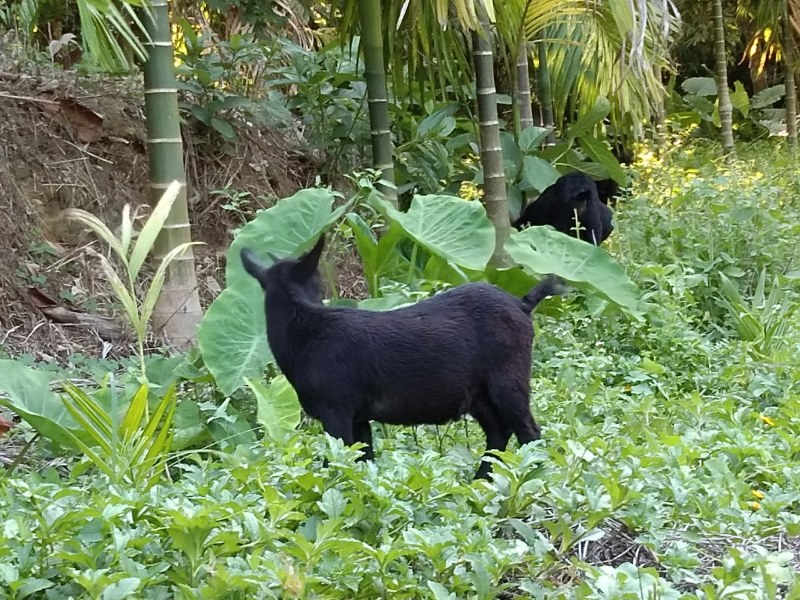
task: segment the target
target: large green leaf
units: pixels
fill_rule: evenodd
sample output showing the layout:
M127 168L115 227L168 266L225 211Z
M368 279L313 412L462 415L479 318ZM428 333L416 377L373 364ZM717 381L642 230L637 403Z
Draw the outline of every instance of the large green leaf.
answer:
M539 127L537 126L531 126L521 130L519 138L519 147L525 152L531 152L537 150L545 139L552 128Z
M772 105L776 102L784 97L785 93L785 88L784 84L781 84L769 87L753 95L750 102L751 109L761 109Z
M575 286L593 292L597 292L612 302L635 313L641 312L639 291L620 266L602 249L549 228L536 226L513 233L505 244L505 248L509 255L529 273L539 276L551 273L555 273Z
M586 175L595 180L603 180L609 178L609 172L604 166L599 163L577 160L571 160L567 163L576 170Z
M275 441L282 441L287 434L295 430L300 423L301 409L296 392L284 375L277 375L267 387L257 380L247 379L247 383L255 395L257 403L257 419L265 428L270 438Z
M255 292L229 287L216 298L207 311L201 323L198 333L198 341L205 363L223 394L229 395L241 387L246 377L258 377L262 375L265 367L273 358L267 342L263 295L259 287Z
M74 447L74 438L67 429L77 429L77 424L57 395L50 390L50 376L46 373L36 371L14 360L0 360L0 404L12 411L27 422L43 436L59 443Z
M503 162L503 167L506 180L511 181L516 180L522 166L523 154L519 146L513 136L504 131L501 135L501 143Z
M625 185L626 181L625 173L617 160L605 142L588 135L579 137L580 146L593 161L601 165L606 169L613 180L620 185Z
M295 256L311 248L321 233L344 213L348 206L340 206L334 212L333 207L335 196L329 189L314 188L301 190L292 196L280 201L273 207L259 213L257 217L242 228L229 248L226 270L226 279L228 287L238 287L243 284L243 289L258 290L258 283L244 271L240 258L240 252L243 247L249 247L262 261L269 262L268 257L269 252L279 257Z
M734 90L730 95L732 105L746 117L748 116L750 108L750 101L746 90L741 82L737 80L734 84Z
M685 80L681 85L681 86L686 93L698 96L716 96L718 92L716 81L711 77L693 77Z
M557 181L561 174L558 170L553 167L550 162L536 156L525 156L523 166L523 181L520 187L525 191L537 190L540 193Z
M610 113L610 104L607 98L600 96L596 100L591 109L586 113L579 117L579 119L567 129L565 137L571 140L586 134L605 118Z
M387 217L398 223L411 238L431 252L462 267L475 270L483 270L491 256L494 249L495 239L494 229L487 217L483 205L478 202L465 201L452 196L440 195L425 195L414 197L407 213L400 212L384 201L378 200L374 203Z
M405 235L403 230L397 223L392 223L378 241L373 232L360 216L351 212L347 217L347 222L350 226L361 260L370 295L376 297L380 295L379 283L382 277L397 275L402 271L407 272L408 262L400 253L397 248L397 244Z

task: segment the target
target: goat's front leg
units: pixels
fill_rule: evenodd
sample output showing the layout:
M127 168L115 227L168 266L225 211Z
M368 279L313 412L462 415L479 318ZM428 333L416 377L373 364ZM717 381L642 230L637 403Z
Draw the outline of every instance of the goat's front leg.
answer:
M355 441L353 430L353 422L352 417L338 413L330 412L319 417L325 432L331 436L340 439L348 446L352 445ZM329 462L328 457L323 460L323 466L328 468Z
M357 440L354 436L354 427L352 415L333 412L333 411L320 416L320 420L326 433L343 441L345 445L350 446Z

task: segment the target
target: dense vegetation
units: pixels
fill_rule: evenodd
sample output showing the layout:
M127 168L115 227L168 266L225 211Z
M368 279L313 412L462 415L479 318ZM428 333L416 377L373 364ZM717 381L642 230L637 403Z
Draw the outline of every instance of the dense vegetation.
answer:
M719 86L687 48L708 47L715 33L701 29L678 38L669 9L663 24L687 65L681 72L651 26L642 32L640 67L678 71L670 81L622 76L616 96L589 84L617 72L609 49L632 33L609 24L610 1L582 20L546 23L538 12L511 28L508 11L498 10L498 87L514 92L510 63L515 32L538 34L536 75L542 74L550 47L553 75L554 122L520 127L521 116L502 99L497 136L504 191L502 220L485 205L487 168L478 149L486 144L473 113L474 88L461 37L448 29L431 47L451 48L451 72L431 75L428 56L412 86L404 82L403 42L389 51L393 168L369 162L370 126L364 68L351 34L358 3L313 3L313 30L290 10L276 12L247 2L207 3L204 27L191 7L173 6L183 127L214 152L232 151L259 127L302 139L301 151L318 160L317 184L285 198L256 198L229 188L214 191L219 210L236 217L225 268L225 288L205 311L192 349L148 351L144 342L169 261L182 259L184 247L175 247L164 264L145 262L174 206L188 206L173 184L145 221L126 212L106 225L88 213L70 211L111 250L97 261L137 341L130 357L112 360L75 354L63 365L0 346L0 439L14 454L0 473L0 598L375 598L800 599L800 324L800 182L787 126L790 94L775 67L777 49L764 24L785 25L788 13L719 1L733 46L764 62L728 89L737 148L722 157ZM542 440L498 454L491 481L471 480L485 440L472 419L443 426L396 427L374 424L376 461L358 463L359 447L346 447L301 412L296 393L277 368L264 335L263 297L237 258L242 247L286 257L306 251L323 232L328 239L326 278L333 304L385 311L468 281L487 281L521 296L545 273L556 272L571 285L567 297L545 301L535 315L531 408L542 429ZM561 173L576 170L628 185L614 209L614 232L601 249L539 226L507 235L508 219ZM16 2L0 9L0 25L12 30L30 63L41 64L41 24L78 22L77 14L48 18L49 3ZM338 298L329 264L345 255L358 256L366 297ZM589 63L563 40L601 40L609 53ZM233 13L275 35L240 32L222 17ZM88 44L78 74L119 63L100 61ZM73 42L63 36L50 49L49 63ZM687 23L707 19L687 5ZM628 152L633 163L623 168L616 159ZM651 0L652 15L666 5ZM470 25L461 14L451 24Z
M7 474L3 479L1 572L11 598L49 588L57 597L523 597L636 598L796 597L799 587L792 537L798 535L800 332L787 313L796 303L797 203L776 201L799 184L792 162L767 144L750 149L735 164L716 164L708 149L676 147L664 161L643 162L634 193L618 214L615 253L654 309L643 319L623 313L598 313L590 301L573 301L552 315L536 317L532 407L544 427L544 440L518 451L507 451L494 483L470 482L476 454L481 450L480 429L473 422L437 428L377 428L379 457L374 465L354 462L357 452L321 435L318 424L309 423L286 438L258 434L232 452L186 451L169 459L169 471L150 488L79 469ZM183 432L207 426L226 449L226 437L254 435L221 423L236 420L223 406L209 413L213 390L199 382L186 390L175 422ZM743 305L732 308L721 291L720 273L726 273L743 296ZM762 268L768 272L765 294L775 293L772 303L753 300ZM740 326L744 315L765 329L753 338ZM160 361L149 363L155 382Z

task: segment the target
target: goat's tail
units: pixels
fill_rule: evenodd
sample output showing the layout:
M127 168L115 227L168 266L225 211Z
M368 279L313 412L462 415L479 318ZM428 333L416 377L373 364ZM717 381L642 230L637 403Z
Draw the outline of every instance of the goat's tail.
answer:
M545 277L540 283L533 288L521 299L524 309L530 314L542 300L549 296L562 295L568 291L568 288L560 278L552 274Z

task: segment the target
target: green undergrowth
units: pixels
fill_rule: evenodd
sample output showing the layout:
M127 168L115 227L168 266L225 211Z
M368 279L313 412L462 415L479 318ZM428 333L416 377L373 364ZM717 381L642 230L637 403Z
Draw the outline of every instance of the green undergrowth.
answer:
M344 447L307 419L281 443L257 432L237 447L188 448L171 455L165 475L150 488L114 484L94 469L0 473L0 598L428 598L757 599L800 598L800 364L800 329L791 315L800 291L800 179L785 149L766 144L744 149L730 164L714 160L717 149L698 145L673 147L663 157L643 156L631 194L619 202L609 249L639 287L651 310L641 317L613 310L590 294L579 293L559 310L537 315L530 402L543 433L541 441L503 454L492 483L471 481L484 443L480 429L472 420L443 427L375 427L376 462L357 463L358 450ZM179 404L193 402L207 410L216 397L188 391L185 383ZM734 303L723 293L722 272L740 295Z

